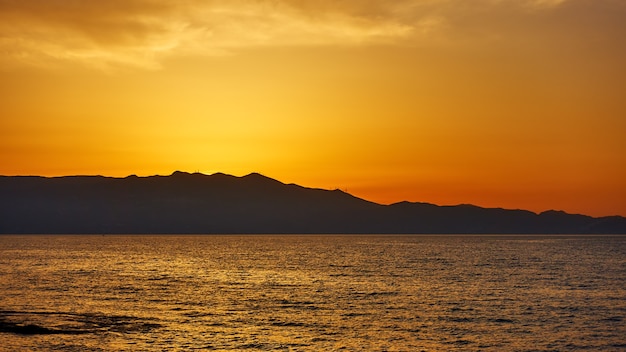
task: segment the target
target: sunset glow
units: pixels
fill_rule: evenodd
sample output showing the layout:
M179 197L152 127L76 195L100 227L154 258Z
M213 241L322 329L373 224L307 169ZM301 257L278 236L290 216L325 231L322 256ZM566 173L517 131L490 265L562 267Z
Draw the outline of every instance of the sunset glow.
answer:
M170 174L175 170L242 175L255 171L284 182L319 188L339 189L382 204L405 200L445 204L469 203L489 207L520 208L539 212L550 209L593 215L626 215L626 2L610 0L401 0L397 1L257 0L214 1L116 0L92 2L56 0L18 1L0 0L0 175L55 175L97 174L111 176Z

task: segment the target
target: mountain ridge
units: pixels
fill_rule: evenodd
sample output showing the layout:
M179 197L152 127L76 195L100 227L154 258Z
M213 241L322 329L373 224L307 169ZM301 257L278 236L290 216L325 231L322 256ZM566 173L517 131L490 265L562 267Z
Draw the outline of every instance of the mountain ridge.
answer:
M386 205L369 201L340 190L328 190L285 183L255 172L242 176L235 176L222 173L207 174L176 171L169 175L111 177L95 175L43 177L39 176L0 176L0 233L87 233L208 233L402 233L457 234L474 233L567 234L626 233L626 218L619 216L596 217L553 210L537 213L519 209L485 208L469 204L439 206L429 203L404 201Z

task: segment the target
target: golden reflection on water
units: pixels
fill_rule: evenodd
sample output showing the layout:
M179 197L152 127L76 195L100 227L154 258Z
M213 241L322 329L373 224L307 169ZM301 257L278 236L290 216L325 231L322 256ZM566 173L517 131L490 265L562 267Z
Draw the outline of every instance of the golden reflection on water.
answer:
M626 286L626 237L444 236L293 236L0 236L0 331L0 351L39 350L123 351L128 350L226 350L345 351L534 350L538 351L583 349L597 351L626 349Z

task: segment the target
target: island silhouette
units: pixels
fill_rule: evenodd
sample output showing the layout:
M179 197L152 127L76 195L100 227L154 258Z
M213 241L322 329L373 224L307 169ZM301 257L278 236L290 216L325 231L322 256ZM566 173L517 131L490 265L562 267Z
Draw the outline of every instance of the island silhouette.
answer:
M177 171L168 176L127 177L81 176L48 177L30 176L0 176L0 233L7 234L622 234L626 233L626 218L620 216L598 217L566 213L561 211L548 211L538 214L530 211L480 207L472 205L442 206L426 203L402 202L384 205L361 199L343 191L308 188L293 184L286 184L254 172L242 177L218 173L210 175Z

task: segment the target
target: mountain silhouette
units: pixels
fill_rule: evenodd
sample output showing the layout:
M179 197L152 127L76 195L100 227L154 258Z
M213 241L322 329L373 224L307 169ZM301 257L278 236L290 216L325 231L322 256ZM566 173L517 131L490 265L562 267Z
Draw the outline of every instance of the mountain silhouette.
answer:
M471 205L441 206L425 203L402 202L389 205L382 205L359 198L342 191L307 188L294 184L285 184L257 173L237 177L221 173L209 175L176 171L168 176L160 176L115 178L99 176L40 177L36 176L0 176L0 233L13 234L237 234L253 233L264 234L305 233L416 234L608 234L626 233L626 218L618 216L596 218L553 211L537 214L529 211L483 208Z

